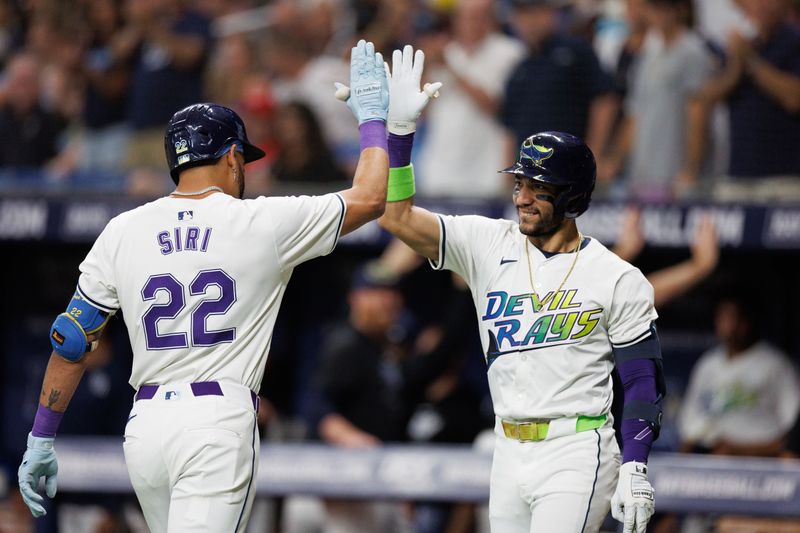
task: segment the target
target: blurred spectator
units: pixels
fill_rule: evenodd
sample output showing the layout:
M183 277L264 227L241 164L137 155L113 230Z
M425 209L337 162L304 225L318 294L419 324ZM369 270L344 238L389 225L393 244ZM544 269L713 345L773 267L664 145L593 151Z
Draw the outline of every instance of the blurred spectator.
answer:
M234 105L247 126L248 137L251 143L265 151L266 157L249 164L247 171L247 183L246 192L248 196L255 196L266 194L270 188L270 166L274 163L278 150L273 133L273 121L276 109L276 104L273 100L269 85L265 78L253 76L249 78L242 88L241 99Z
M0 68L4 68L14 49L18 47L22 36L20 24L20 18L15 6L16 2L9 0L0 0Z
M369 21L363 29L357 27L357 32L359 36L374 43L376 50L386 51L387 57L393 49L401 49L413 39L413 25L418 8L413 0L377 0L370 2L360 1L359 4L371 4L375 7L371 10Z
M349 179L337 165L330 149L323 138L319 123L310 108L306 105L294 101L279 107L274 120L274 133L277 156L271 170L272 178L276 181L282 183L313 182L342 182Z
M509 131L506 147L506 160L512 161L521 142L533 133L548 130L564 131L582 137L596 154L603 153L618 107L610 77L603 71L590 44L580 39L558 34L557 0L513 0L512 26L528 48L528 55L512 73L505 91L505 100L500 110L500 120Z
M20 169L25 168L31 169L44 166L58 154L60 136L64 130L65 124L61 117L43 108L40 103L40 64L32 54L21 53L12 57L6 69L3 95L3 104L0 108L0 166Z
M319 121L328 144L332 149L335 159L346 171L350 171L357 160L359 152L358 129L342 127L342 124L350 124L354 120L346 105L332 97L334 82L346 82L349 78L349 65L340 57L322 55L313 57L306 43L297 35L275 31L270 34L266 50L266 61L268 70L273 77L272 91L277 102L284 103L295 101L303 103L310 107Z
M349 323L333 331L325 344L327 348L319 368L318 381L327 409L319 424L319 434L325 442L346 447L371 447L387 441L403 441L406 437L407 406L403 403L402 391L403 381L399 348L392 340L392 332L400 318L403 307L403 298L396 286L396 279L375 263L368 263L356 272L348 298L350 309ZM330 533L352 533L380 531L397 531L401 513L396 505L378 503L329 500L325 502L327 514L324 531Z
M352 9L358 9L359 1L329 0L275 0L270 3L270 23L275 30L282 34L292 34L302 39L311 56L329 54L338 55L349 48L355 34L367 39L363 34L363 27L356 33L357 15ZM370 4L378 4L374 0L370 0Z
M766 198L783 199L800 199L800 151L796 140L800 138L800 30L790 23L790 0L739 0L739 4L755 28L755 36L749 36L737 31L732 32L728 41L726 66L721 75L709 82L703 91L706 102L726 101L730 111L730 160L728 173L734 180L730 183L723 183L717 192L721 199L753 200ZM763 181L763 177L795 176L787 179Z
M115 61L112 55L111 44L115 34L122 26L122 14L116 0L94 0L88 3L86 11L88 25L91 32L91 37L84 63L86 82L85 96L83 106L83 120L84 130L78 167L85 171L120 171L120 162L124 160L128 137L128 129L125 123L128 88L130 81L130 69L127 62Z
M350 310L349 322L335 329L330 333L319 369L318 380L322 393L331 410L319 422L319 434L326 442L349 447L373 446L383 441L406 441L405 425L406 409L402 402L402 379L400 349L390 336L400 318L403 308L403 298L396 285L395 277L373 262L363 266L355 274L348 297ZM347 373L336 369L348 368Z
M407 362L408 394L415 408L408 425L409 436L414 442L471 444L482 429L494 426L494 417L491 411L485 360L475 324L476 320L472 295L466 283L456 274L451 275L453 292L440 310L440 323L426 328L417 338L414 357ZM475 510L472 504L440 502L415 502L414 512L415 533L457 533L473 531L475 524Z
M752 25L737 6L738 0L694 0L694 4L696 16L696 30L715 45L715 47L723 48L731 32L735 30L743 33L752 35L755 31Z
M687 293L705 279L715 270L719 260L720 248L713 220L709 215L700 219L690 246L691 257L674 265L649 273L647 278L654 288L654 304L657 310ZM645 240L642 232L640 211L636 207L627 209L622 222L618 239L612 251L625 261L633 263L645 246Z
M599 179L608 181L619 173L625 161L629 159L628 176L629 192L640 199L667 199L694 189L701 172L706 151L707 128L704 108L695 96L710 77L712 65L711 58L702 40L690 30L691 0L645 0L644 8L650 29L641 51L626 102L626 115L611 156L601 168Z
M784 355L768 343L759 339L754 318L760 309L739 294L721 299L716 307L714 318L715 331L720 345L703 354L692 370L681 414L678 420L684 451L703 450L722 455L775 456L783 449L784 438L794 422L800 409L800 384L794 367Z
M216 43L209 62L206 80L206 93L211 101L230 107L235 105L243 98L248 78L256 76L257 60L254 53L255 47L244 35L236 34L224 38Z
M495 4L490 0L462 0L458 5L453 21L453 37L442 50L426 49L427 75L430 79L444 83L445 89L427 115L425 135L419 160L419 191L428 196L485 197L497 196L507 192L506 182L496 175L496 171L504 166L503 153L503 133L495 118L504 86L512 69L524 55L524 47L517 41L498 32L494 15Z
M128 166L162 170L164 166L163 128L171 116L179 109L202 100L203 74L211 44L210 21L201 14L190 10L182 0L125 0L126 25L114 37L112 52L114 61L123 63L132 60L133 66L127 115L129 124L133 130L128 153Z
M625 16L628 32L616 61L613 75L615 87L620 97L625 98L629 92L633 76L633 66L640 54L644 45L648 27L648 19L645 7L646 0L625 0Z
M721 298L717 303L714 315L715 332L720 344L701 356L692 370L678 421L678 427L682 440L681 451L741 456L777 456L783 451L785 439L800 410L800 382L794 367L784 354L758 337L756 317L760 311L753 301L737 293ZM699 515L689 515L684 521L682 530L696 532L729 530L711 526L713 520ZM678 515L667 514L656 518L653 523L655 533L678 533ZM774 531L760 521L758 527L751 523L747 531Z
M76 390L71 402L75 414L65 416L59 430L59 435L70 435L91 436L100 435L117 437L124 433L125 424L130 410L133 391L128 384L131 363L130 356L124 358L115 353L112 339L116 329L105 331L97 350L87 355L87 365L84 378ZM123 506L130 497L123 495L113 495L96 493L76 494L61 492L58 496L58 520L60 533L101 533L124 530Z

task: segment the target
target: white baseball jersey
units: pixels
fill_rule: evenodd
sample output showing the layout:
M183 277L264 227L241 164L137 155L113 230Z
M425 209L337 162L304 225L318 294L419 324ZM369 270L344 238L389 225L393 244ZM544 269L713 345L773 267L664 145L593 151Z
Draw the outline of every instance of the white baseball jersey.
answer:
M800 383L795 369L786 356L766 342L758 342L737 356L730 358L723 347L716 347L705 353L698 361L693 369L680 416L678 420L681 437L687 441L694 441L711 448L721 440L742 444L753 444L770 442L786 434L795 422L800 406Z
M307 260L330 253L336 245L345 215L345 202L337 193L314 197L278 197L241 200L219 193L197 200L167 196L112 218L81 265L78 292L97 307L110 312L122 309L134 355L130 383L136 390L143 384L182 383L204 381L226 381L242 384L257 392L260 385L280 303L294 267Z
M488 366L488 379L496 416L513 420L599 415L609 413L612 400L612 346L621 347L636 343L651 334L651 324L657 317L653 304L653 288L639 270L619 258L594 239L585 238L574 269L562 287L558 290L575 258L574 253L561 253L548 257L534 246L528 244L536 296L548 302L543 308L535 312L525 249L526 237L519 231L518 222L473 216L440 216L441 233L439 259L431 263L434 268L451 270L462 276L470 286L477 312L482 343Z

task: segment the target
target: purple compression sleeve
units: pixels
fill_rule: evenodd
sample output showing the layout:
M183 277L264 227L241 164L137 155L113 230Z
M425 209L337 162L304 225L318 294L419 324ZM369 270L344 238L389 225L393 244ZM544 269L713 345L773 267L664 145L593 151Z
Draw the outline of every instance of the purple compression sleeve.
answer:
M414 138L414 132L404 135L397 135L393 133L389 133L388 140L390 167L393 168L407 167L411 162L411 154Z
M374 147L381 148L388 151L386 132L386 125L384 121L380 120L372 120L365 122L359 126L360 138L360 148L362 151L368 148Z
M51 438L55 437L59 425L63 416L63 412L57 412L39 404L35 417L33 427L31 432L34 437L44 437Z
M634 359L616 365L624 388L624 404L636 400L654 403L658 400L656 385L656 367L654 361L647 359ZM646 463L655 435L647 422L639 419L623 419L621 423L621 433L623 445L623 462L635 461Z

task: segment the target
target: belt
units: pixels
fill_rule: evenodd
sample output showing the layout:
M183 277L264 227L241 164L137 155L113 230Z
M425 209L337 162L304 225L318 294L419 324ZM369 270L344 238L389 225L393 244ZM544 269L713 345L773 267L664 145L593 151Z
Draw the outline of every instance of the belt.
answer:
M189 384L190 390L195 397L206 396L224 396L222 388L219 382L215 381L209 381L205 382L195 382ZM135 401L153 399L157 393L160 385L142 385L137 391L135 395ZM258 395L250 389L250 395L254 409L258 411ZM165 391L166 399L170 399L169 395L175 391Z
M519 422L514 422L506 420L501 421L505 436L510 439L514 439L523 442L528 442L541 441L547 438L549 428L550 420ZM578 416L575 425L575 432L581 432L598 428L603 426L607 419L607 415L602 415L593 417L585 416Z

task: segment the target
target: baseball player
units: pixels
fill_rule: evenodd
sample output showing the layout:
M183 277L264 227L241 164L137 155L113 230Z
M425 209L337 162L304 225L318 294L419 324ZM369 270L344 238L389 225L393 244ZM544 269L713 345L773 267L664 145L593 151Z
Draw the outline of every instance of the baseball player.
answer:
M558 132L539 133L523 141L516 164L502 171L515 175L513 198L520 222L472 216L440 216L413 205L415 190L410 156L415 120L420 110L419 76L411 78L393 70L390 80L389 137L390 170L386 211L379 224L429 260L434 269L450 269L463 277L471 288L477 312L496 418L496 441L490 487L490 522L493 531L505 533L536 531L555 533L597 532L611 505L614 517L624 523L624 532L643 532L654 509L654 493L647 477L647 456L660 427L660 399L664 392L659 344L654 324L653 290L641 272L577 229L575 219L588 209L595 181L595 160L589 148L578 137ZM622 466L612 424L612 371L616 365L626 391L621 425L623 443ZM393 64L411 65L413 51L410 47L394 52Z
M354 89L347 103L359 122L362 151L351 189L316 197L278 197L243 200L244 165L266 155L248 142L244 124L234 111L215 104L195 104L177 112L168 123L165 139L166 155L176 190L170 195L117 216L109 222L80 267L81 274L72 301L52 325L50 336L54 351L45 374L38 410L18 474L21 495L35 517L45 514L42 496L36 492L40 478L44 476L47 497L55 496L57 464L53 441L61 418L83 373L87 352L111 315L123 311L134 355L130 384L137 390L125 431L124 452L129 474L151 532L236 532L245 530L255 491L253 484L258 462L259 439L256 424L257 396L281 299L295 266L332 251L340 237L383 214L388 166L385 123L388 109L388 87L382 56L362 40L352 49L350 82Z

